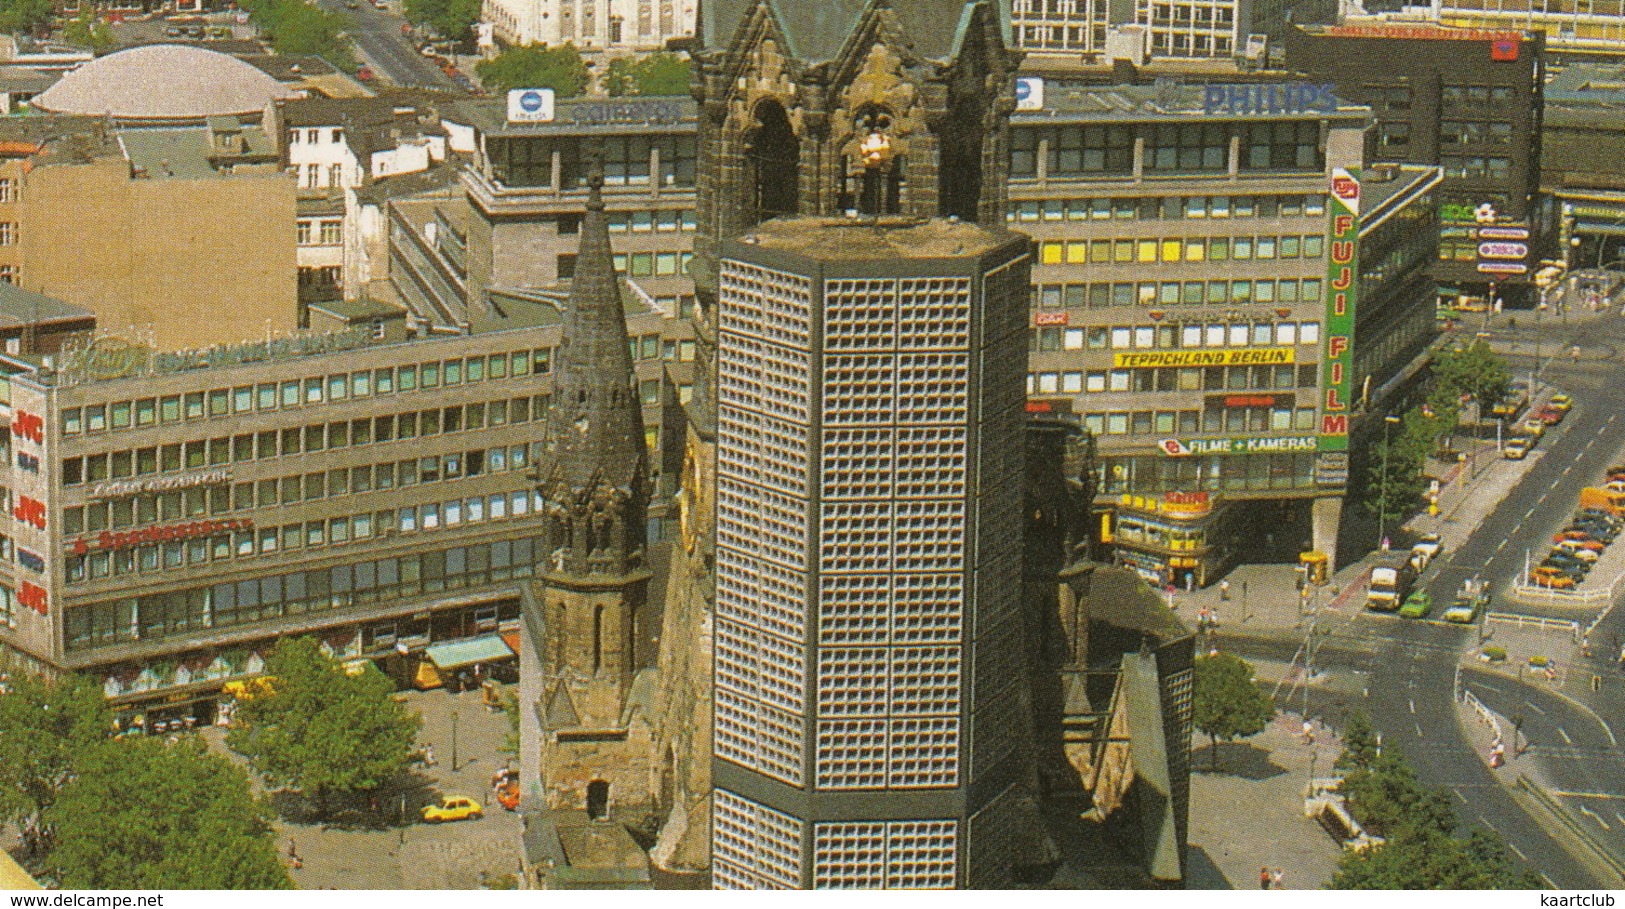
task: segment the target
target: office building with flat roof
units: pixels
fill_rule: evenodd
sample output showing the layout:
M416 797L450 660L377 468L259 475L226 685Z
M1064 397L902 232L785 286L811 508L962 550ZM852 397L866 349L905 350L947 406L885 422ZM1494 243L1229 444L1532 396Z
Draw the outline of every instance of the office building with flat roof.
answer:
M945 220L792 218L766 222L722 249L718 325L713 882L721 888L930 888L1007 886L1019 861L1025 787L1018 750L1031 736L1025 684L1020 574L1024 432L1020 362L1029 255L1025 237Z
M1404 281L1391 281L1380 298L1355 303L1342 271L1366 237L1329 201L1340 182L1367 190L1357 214L1417 209L1438 177L1427 167L1360 175L1368 113L1313 82L1243 84L1045 87L1045 109L1012 115L1009 220L1037 241L1028 385L1035 399L1066 399L1098 442L1101 537L1117 556L1159 582L1210 584L1234 559L1291 560L1304 546L1333 551L1345 478L1348 424L1367 382L1380 386L1424 345L1432 330L1431 296L1414 297L1417 255L1425 266L1431 247L1405 246ZM1401 334L1356 332L1353 321L1385 310Z

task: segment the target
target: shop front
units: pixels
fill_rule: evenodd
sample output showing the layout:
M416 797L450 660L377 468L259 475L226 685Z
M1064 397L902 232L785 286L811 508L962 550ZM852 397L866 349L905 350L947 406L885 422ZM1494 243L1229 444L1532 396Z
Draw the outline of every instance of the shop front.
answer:
M1149 582L1161 586L1172 584L1180 588L1201 587L1218 578L1229 565L1230 550L1219 542L1223 537L1216 530L1224 508L1209 491L1171 491L1155 497L1123 495L1117 500L1115 514L1110 522L1110 539L1117 562L1134 569Z

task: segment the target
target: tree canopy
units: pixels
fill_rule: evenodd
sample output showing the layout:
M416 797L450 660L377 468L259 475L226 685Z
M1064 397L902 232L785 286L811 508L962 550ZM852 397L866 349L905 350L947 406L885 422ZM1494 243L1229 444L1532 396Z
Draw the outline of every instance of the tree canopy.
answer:
M280 54L318 56L343 69L354 71L357 65L352 46L344 31L350 21L346 16L300 0L244 0L243 4L256 27L269 34L273 48Z
M89 48L95 52L103 52L113 47L117 42L108 25L96 15L91 5L84 5L77 16L66 23L63 28L63 40L71 44Z
M1486 412L1505 399L1510 393L1512 376L1504 361L1493 352L1486 341L1479 339L1468 345L1444 348L1436 357L1433 364L1433 381L1442 395L1454 395L1458 400L1468 396L1479 402L1481 409Z
M55 802L62 787L79 769L81 761L107 738L112 726L101 689L88 678L72 674L49 684L25 675L11 681L11 692L0 697L0 821L21 825L38 820Z
M223 756L208 753L202 740L191 735L170 743L158 738L139 736L103 741L85 756L74 779L65 786L47 816L56 834L46 865L62 886L72 889L289 889L292 885L276 854L269 809L253 797L246 773Z
M0 0L0 32L9 33L32 32L49 23L55 14L55 4L50 0Z
M1543 886L1539 876L1512 861L1499 837L1476 828L1464 838L1454 836L1456 821L1449 797L1443 789L1424 786L1396 747L1381 746L1366 716L1355 713L1344 732L1344 750L1335 765L1348 772L1339 788L1355 818L1368 832L1386 838L1386 842L1362 851L1345 852L1330 887L1336 889L1537 889Z
M429 26L440 38L460 41L468 37L470 29L479 18L481 10L481 0L405 0L405 15L413 24Z
M606 76L606 89L611 96L637 95L663 96L688 94L691 65L689 58L670 52L660 51L639 58L629 57L618 58L610 62Z
M476 63L476 72L485 88L499 93L518 88L551 88L561 100L582 94L589 82L588 69L579 51L571 43L549 48L541 43L508 48L496 56Z
M330 811L329 795L373 791L393 778L406 767L422 719L392 698L393 683L373 666L354 676L320 650L314 638L284 638L266 662L266 674L275 679L273 693L242 702L228 740L271 785L291 787L313 798L319 814Z
M1253 682L1254 669L1247 661L1226 652L1198 657L1195 662L1194 704L1194 726L1210 737L1213 768L1217 768L1217 744L1219 740L1229 741L1263 731L1274 715L1274 707L1268 695Z

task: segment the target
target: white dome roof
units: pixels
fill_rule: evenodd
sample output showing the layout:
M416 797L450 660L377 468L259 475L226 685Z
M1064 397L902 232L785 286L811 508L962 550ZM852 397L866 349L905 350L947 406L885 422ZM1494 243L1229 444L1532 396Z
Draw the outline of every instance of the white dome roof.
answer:
M32 100L34 108L57 113L100 115L129 120L188 120L214 116L262 112L271 100L297 97L297 93L258 69L234 57L195 46L172 44L158 44L137 47L96 59L64 75L58 83Z

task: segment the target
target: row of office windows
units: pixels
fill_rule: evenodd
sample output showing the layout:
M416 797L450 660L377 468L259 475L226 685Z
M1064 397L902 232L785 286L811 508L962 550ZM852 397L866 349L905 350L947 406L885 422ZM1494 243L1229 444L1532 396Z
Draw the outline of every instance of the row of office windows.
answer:
M1054 199L1017 201L1009 204L1006 220L1020 222L1053 221L1154 220L1299 217L1325 215L1325 196L1321 194L1279 194L1275 195L1210 195L1188 196L1102 197L1082 199Z
M1172 433L1186 434L1201 433L1312 432L1317 424L1315 407L1289 407L1208 408L1204 410L1108 412L1089 412L1084 414L1084 424L1094 436L1111 435L1153 435L1164 437Z
M149 398L61 409L61 430L66 435L143 427L214 417L339 402L359 398L550 373L552 348L537 349L349 372Z
M531 577L546 545L540 538L522 538L408 554L397 557L118 600L67 609L64 632L68 649L75 650L188 635L308 613L320 612Z
M540 494L530 490L514 491L282 525L241 530L194 539L69 556L65 561L65 580L70 584L171 570L190 565L200 565L369 540L386 533L410 533L527 516L541 511Z
M696 149L694 136L500 137L486 138L485 147L494 178L505 186L549 188L553 186L553 159L558 156L561 182L564 188L584 188L594 157L601 161L606 186L644 186L691 187L695 184Z
M608 229L612 232L652 232L692 231L697 229L697 212L691 209L676 210L634 211L613 211L607 213ZM571 226L579 226L579 219L571 222ZM561 229L561 233L573 233L576 231Z
M1316 258L1324 253L1325 235L1318 235L1197 237L1175 238L1132 238L1077 240L1045 240L1040 243L1039 265L1105 264L1135 264Z
M338 219L302 219L297 222L297 244L301 246L321 245L326 246L343 244L343 221Z
M1030 329L1029 350L1033 352L1068 350L1190 349L1259 346L1316 345L1320 340L1320 322L1235 322L1231 323L1195 323L1130 326L1043 327Z
M1317 364L1097 370L1055 372L1032 372L1028 374L1028 394L1136 392L1240 391L1288 391L1300 388L1315 388L1318 370Z
M1240 137L1239 169L1243 171L1319 171L1325 167L1325 155L1320 145L1321 125L1320 121L1279 121L1269 122L1161 124L1110 124L1032 127L1016 126L1011 129L1010 175L1016 179L1037 177L1039 154L1043 153L1048 177L1064 177L1106 174L1128 175L1134 172L1136 141L1144 141L1142 164L1147 173L1222 173L1227 171L1232 137Z
M1446 178L1471 179L1502 181L1510 179L1512 164L1511 157L1481 156L1441 155L1439 160Z
M1198 490L1236 492L1315 488L1314 470L1317 457L1314 453L1274 453L1227 456L1199 456L1172 458L1160 455L1114 457L1103 459L1102 492L1113 495L1131 492L1146 495L1169 491L1187 491Z
M350 447L412 439L545 419L548 405L548 395L507 399L281 429L64 458L61 473L64 488L89 483L234 464Z
M63 512L63 532L68 535L153 524L162 521L219 515L379 491L385 491L523 469L530 463L529 445L515 445L438 455L243 482L144 495L65 508Z
M1129 283L1057 284L1036 285L1032 298L1033 305L1043 309L1074 308L1094 308L1189 304L1228 305L1254 303L1317 303L1322 299L1322 280L1318 278L1286 278L1224 281L1174 281Z

